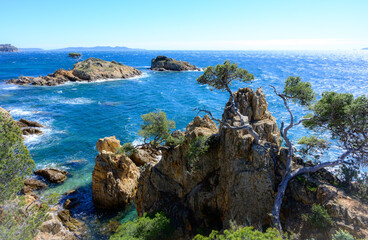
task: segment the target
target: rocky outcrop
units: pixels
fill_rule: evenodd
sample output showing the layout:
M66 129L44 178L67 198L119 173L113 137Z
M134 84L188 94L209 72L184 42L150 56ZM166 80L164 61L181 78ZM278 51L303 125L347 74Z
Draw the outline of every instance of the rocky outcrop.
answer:
M200 71L201 69L184 61L179 61L172 58L169 58L165 56L157 56L157 57L151 60L151 70L160 71L187 71L189 70Z
M102 153L102 151L110 152L111 153L115 153L117 149L121 147L119 139L118 141L115 136L110 136L112 137L106 137L98 140L97 144L96 142L96 147L99 152Z
M100 139L96 146L99 151L99 153L95 160L95 167L92 176L92 185L93 203L97 208L110 209L122 208L134 198L136 192L138 180L140 173L139 169L130 158L124 155L114 154L115 150L120 147L120 142L113 137Z
M147 164L155 164L160 160L161 156L161 152L148 147L142 146L143 147L136 148L136 152L131 155L130 158L138 167L143 166Z
M55 213L49 213L48 218L48 220L42 223L41 227L39 232L35 238L35 240L75 240L79 239L76 235L65 227L60 219Z
M187 237L198 228L213 229L221 229L228 226L231 220L241 224L257 223L264 224L270 223L270 213L272 208L276 185L274 157L279 153L280 136L276 121L267 110L267 103L263 92L261 88L255 92L248 88L244 88L235 93L235 100L242 114L247 117L249 122L260 136L260 145L254 145L252 136L246 130L236 131L220 126L219 131L215 123L207 116L197 117L187 126L184 143L164 151L160 162L153 166L149 165L140 177L137 194L135 199L138 215L142 216L144 212L159 211L164 211L168 216L172 217L177 226L183 233L182 237ZM205 136L210 137L208 141L210 146L206 153L199 157L198 166L193 170L188 162L187 151L191 142L199 136ZM233 113L228 102L221 120L237 125L241 121Z
M63 84L67 82L86 81L92 81L100 79L108 79L112 78L117 79L121 78L124 79L134 77L142 74L139 70L111 60L111 62L96 58L89 58L85 60L74 65L73 70L68 71L63 69L59 69L52 74L46 76L34 77L30 77L22 76L16 79L12 79L7 81L8 84L26 85L30 85L53 86Z
M22 118L18 121L15 121L16 124L21 128L23 136L24 135L29 135L38 134L42 134L42 130L38 129L44 127L40 123L28 120Z
M41 176L51 183L60 183L64 182L67 178L67 171L53 168L49 168L45 169L41 169L34 171L34 174L37 175Z
M0 52L17 52L19 51L18 48L17 48L14 46L10 44L0 44Z

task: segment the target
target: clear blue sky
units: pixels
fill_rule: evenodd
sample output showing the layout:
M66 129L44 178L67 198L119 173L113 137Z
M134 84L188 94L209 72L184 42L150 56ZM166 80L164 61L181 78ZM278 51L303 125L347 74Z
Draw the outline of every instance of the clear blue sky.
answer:
M168 0L62 0L0 0L0 43L10 43L18 47L38 47L47 49L74 46L124 46L136 48L155 49L202 49L206 50L271 49L350 49L368 47L368 0L220 0L186 0L182 1Z

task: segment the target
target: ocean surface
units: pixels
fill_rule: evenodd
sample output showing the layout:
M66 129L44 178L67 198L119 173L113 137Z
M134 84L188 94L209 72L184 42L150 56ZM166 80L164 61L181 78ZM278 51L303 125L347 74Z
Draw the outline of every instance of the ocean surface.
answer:
M106 80L89 83L70 83L56 87L24 86L7 85L2 80L23 76L36 76L49 74L60 68L71 69L75 61L67 56L67 52L34 52L0 53L0 106L8 110L15 120L23 118L39 122L45 126L43 135L26 137L25 141L38 168L51 167L66 169L70 174L68 180L60 185L55 185L48 191L62 194L69 190L78 189L77 194L82 203L72 211L74 216L86 221L90 228L91 238L100 239L107 238L101 225L111 220L123 221L136 217L134 206L129 206L124 211L100 212L94 208L92 202L91 179L95 157L98 153L95 146L98 139L108 136L115 136L123 143L128 142L139 143L143 140L136 134L142 122L140 116L151 111L161 110L167 113L168 117L176 122L177 129L184 130L186 126L197 114L193 109L199 107L205 107L213 112L216 117L220 118L225 104L229 97L226 92L210 91L208 87L196 84L196 79L202 72L155 72L149 70L151 59L161 54L180 60L184 60L202 68L232 60L256 76L252 83L235 83L231 86L234 91L241 87L263 88L269 105L269 109L279 123L289 120L289 116L279 98L274 95L270 84L282 92L284 82L289 75L299 76L305 81L309 81L319 96L325 91L349 92L357 96L368 93L368 51L322 51L318 52L308 51L138 51L116 52L82 52L83 60L89 57L95 57L110 61L114 60L137 68L143 72L143 76L127 80ZM290 136L294 141L305 135L312 134L301 126L290 131ZM322 160L335 159L342 151L337 147L332 147ZM291 103L291 108L298 119L308 112Z

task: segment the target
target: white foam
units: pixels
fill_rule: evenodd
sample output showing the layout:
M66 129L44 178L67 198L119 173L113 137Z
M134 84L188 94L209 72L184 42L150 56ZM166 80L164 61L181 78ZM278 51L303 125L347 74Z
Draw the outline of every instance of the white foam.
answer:
M18 86L9 86L11 87L7 87L1 88L4 90L15 90L22 89Z
M24 110L20 108L12 108L8 109L9 112L13 118L21 117L26 116L31 116L35 114L37 112L26 110Z
M135 146L136 146L144 144L144 139L142 138L138 138L140 139L136 139L131 143Z
M96 101L86 98L81 97L79 98L63 99L59 100L60 103L62 103L70 105L75 105L90 104L95 102Z

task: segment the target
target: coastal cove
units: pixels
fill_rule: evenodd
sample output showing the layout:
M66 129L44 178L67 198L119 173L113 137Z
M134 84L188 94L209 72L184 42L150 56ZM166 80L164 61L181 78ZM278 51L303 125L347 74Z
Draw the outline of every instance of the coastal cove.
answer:
M53 187L46 191L62 193L78 188L78 197L82 198L81 204L73 210L73 214L85 221L95 231L91 233L97 239L102 239L98 228L100 220L105 221L108 214L97 212L92 203L91 177L97 153L95 145L98 139L108 136L115 136L123 143L128 142L141 143L142 139L138 137L137 132L142 122L140 115L157 110L161 110L167 113L168 117L176 122L177 129L183 130L197 114L193 109L204 106L218 117L222 114L228 95L220 92L211 92L207 87L196 84L196 78L202 73L197 71L177 72L158 72L149 70L150 60L160 54L179 60L187 61L201 68L222 63L226 60L231 60L255 75L255 81L248 84L237 83L232 86L233 90L248 86L254 89L262 87L266 95L269 110L279 123L288 119L282 104L269 86L270 84L281 90L286 78L291 75L299 76L304 80L310 82L318 95L325 91L350 92L357 96L368 93L368 51L331 52L257 51L130 51L128 52L82 52L84 60L91 56L109 61L114 60L142 71L142 75L130 79L118 80L101 80L89 83L68 83L57 86L19 86L0 83L0 106L8 110L15 120L23 118L38 122L45 126L43 135L35 135L24 138L36 163L36 168L55 167L67 170L70 175L65 183ZM46 75L60 68L71 69L75 61L67 57L67 52L19 52L0 54L0 80L19 77L19 75L32 76ZM136 216L134 207L129 207L121 213L119 220L123 218L128 219ZM300 126L290 134L295 141L307 132ZM293 110L299 118L308 113L292 105ZM326 158L335 158L338 154L340 149L331 149Z

